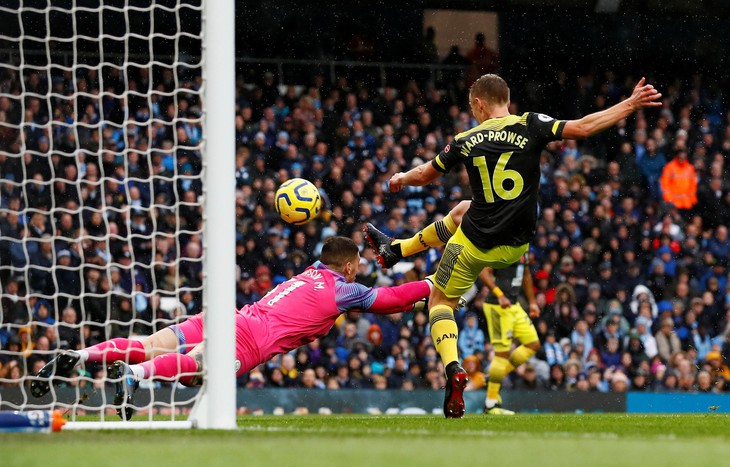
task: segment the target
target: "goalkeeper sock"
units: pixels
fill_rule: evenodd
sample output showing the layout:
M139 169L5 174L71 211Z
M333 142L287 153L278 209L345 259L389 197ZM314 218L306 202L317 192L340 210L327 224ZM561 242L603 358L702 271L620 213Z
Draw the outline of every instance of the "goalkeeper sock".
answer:
M511 366L508 360L502 357L495 356L490 366L489 373L489 381L487 391L487 396L485 404L488 410L500 403L499 402L499 394L502 382L505 377L512 370L508 370Z
M511 354L509 358L509 362L513 368L510 371L514 370L514 368L518 367L529 360L536 352L533 350L524 346L525 345L519 345Z
M456 231L458 227L449 214L446 217L429 225L415 235L407 239L395 239L391 245L391 249L402 257L407 257L425 250L431 247L436 247L444 245Z
M140 379L157 379L169 381L173 381L179 376L179 382L183 384L187 384L196 376L197 368L197 364L194 358L188 355L173 353L159 356L135 366L142 368L144 372ZM133 372L137 375L137 371L132 367Z
M453 315L453 309L447 305L435 305L430 310L431 335L437 351L441 357L443 363L445 368L450 363L458 360L458 351L457 347L458 335L458 328Z
M146 353L142 341L123 338L115 338L76 352L80 357L80 362L88 361L94 363L110 364L117 360L122 360L131 364L139 363L146 360Z

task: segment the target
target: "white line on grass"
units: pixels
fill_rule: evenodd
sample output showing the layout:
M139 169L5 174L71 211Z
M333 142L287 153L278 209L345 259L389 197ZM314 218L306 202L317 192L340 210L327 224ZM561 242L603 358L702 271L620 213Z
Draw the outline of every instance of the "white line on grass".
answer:
M387 435L396 434L426 436L443 433L441 431L421 429L389 429L330 427L324 426L315 428L251 425L239 426L239 430L250 432L285 433L339 434L376 435ZM619 434L612 432L600 432L592 433L566 432L562 431L556 432L501 431L489 430L465 430L459 432L459 436L503 437L507 436L516 437L528 437L533 438L537 436L552 438L570 438L615 440L619 438ZM675 440L676 436L672 434L651 436L651 438L659 440Z

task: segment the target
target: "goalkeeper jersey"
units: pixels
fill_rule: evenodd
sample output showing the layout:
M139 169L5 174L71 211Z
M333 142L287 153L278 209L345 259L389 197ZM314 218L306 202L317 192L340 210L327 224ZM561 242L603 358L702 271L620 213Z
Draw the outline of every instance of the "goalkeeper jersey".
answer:
M317 262L302 273L285 282L278 285L257 302L246 306L237 311L238 315L246 319L237 319L237 325L244 335L237 334L237 345L246 347L258 363L266 361L277 354L297 348L327 334L341 313L351 310L359 310L366 311L372 307L378 296L378 290L356 283L348 283L342 275L329 269L322 262Z

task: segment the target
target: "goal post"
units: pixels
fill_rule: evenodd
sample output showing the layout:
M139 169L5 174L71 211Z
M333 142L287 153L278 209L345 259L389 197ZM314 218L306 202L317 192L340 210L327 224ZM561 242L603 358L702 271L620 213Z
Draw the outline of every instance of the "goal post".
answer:
M60 408L69 415L68 429L128 428L177 428L234 429L236 425L235 340L235 136L235 1L231 0L10 0L0 5L0 166L0 410ZM119 422L112 403L114 388L101 365L84 365L38 400L30 395L29 383L40 368L62 350L84 347L114 338L138 339L178 322L204 310L203 382L199 391L182 387L179 382L143 384L136 393L134 405L140 409L133 421Z
M205 104L204 117L205 121L204 132L208 135L204 141L204 178L205 182L204 215L205 258L204 265L205 309L205 358L204 362L206 390L201 401L202 407L194 412L195 423L202 428L232 429L236 427L235 340L235 289L232 277L235 270L235 190L235 132L234 128L235 100L235 0L204 0L203 31L203 79Z

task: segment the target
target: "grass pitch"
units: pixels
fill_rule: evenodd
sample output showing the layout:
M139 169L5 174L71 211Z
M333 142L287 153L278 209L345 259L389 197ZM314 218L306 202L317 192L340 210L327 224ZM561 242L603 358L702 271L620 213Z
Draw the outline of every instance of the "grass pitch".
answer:
M293 466L420 466L431 465L447 467L483 465L596 466L636 465L649 466L725 465L729 464L730 415L545 414L504 417L470 415L460 420L446 420L437 416L250 416L238 419L239 430L231 432L206 432L198 430L78 431L49 434L0 434L0 466L101 466L105 467L139 465L162 466L228 466L232 465Z

